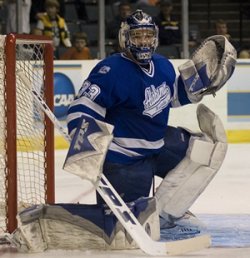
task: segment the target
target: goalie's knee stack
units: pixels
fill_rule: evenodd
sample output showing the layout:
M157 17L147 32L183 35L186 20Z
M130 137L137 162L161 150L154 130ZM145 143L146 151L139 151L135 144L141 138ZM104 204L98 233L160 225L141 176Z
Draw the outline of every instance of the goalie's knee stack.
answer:
M49 249L69 249L73 250L106 249L112 249L116 250L127 249L132 249L139 248L110 210L106 207L94 205L68 204L62 204L60 205L44 205L36 206L19 214L19 227L13 236L13 242L19 250L27 252L40 252ZM150 236L155 240L158 240L160 236L159 227L159 217L156 211L156 203L154 198L142 198L129 205L134 214L145 228Z

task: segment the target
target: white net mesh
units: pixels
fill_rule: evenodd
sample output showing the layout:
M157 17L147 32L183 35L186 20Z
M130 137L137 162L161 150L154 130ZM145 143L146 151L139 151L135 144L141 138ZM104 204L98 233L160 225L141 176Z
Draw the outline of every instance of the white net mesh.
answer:
M16 41L16 71L21 71L27 77L31 84L27 87L19 77L13 74L16 78L16 115L17 133L16 137L17 151L17 184L18 206L18 211L32 204L45 203L46 194L46 182L47 176L45 172L46 162L45 145L46 147L45 134L45 118L43 113L36 104L34 100L31 88L35 87L37 91L43 93L44 77L45 76L44 69L45 64L43 56L44 46L43 42L29 41L20 39ZM0 110L1 114L0 119L0 233L7 231L7 223L10 216L15 216L15 214L8 214L7 200L11 197L8 192L8 184L7 180L11 180L7 177L8 167L6 151L7 147L6 141L7 133L6 125L7 121L6 116L6 93L5 86L8 87L5 74L6 66L4 50L5 44L5 36L0 36Z
M6 133L4 128L6 123L5 118L5 116L1 115L0 118L0 229L5 229L5 218L6 214L5 205L6 178L5 163L6 155L4 138L6 137ZM4 90L4 71L5 67L4 62L4 48L5 38L4 36L0 36L0 113L3 114L4 112L5 107Z

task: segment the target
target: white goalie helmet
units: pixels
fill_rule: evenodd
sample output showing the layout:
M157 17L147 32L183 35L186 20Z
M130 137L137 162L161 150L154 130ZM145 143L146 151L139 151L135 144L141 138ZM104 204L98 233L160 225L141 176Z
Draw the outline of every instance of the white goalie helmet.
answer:
M132 54L135 59L140 65L144 65L148 64L151 60L152 56L156 49L158 45L158 28L154 22L153 23L152 17L148 15L141 10L136 10L134 13L127 17L126 21L121 23L121 27L119 31L119 43L121 48L126 51Z

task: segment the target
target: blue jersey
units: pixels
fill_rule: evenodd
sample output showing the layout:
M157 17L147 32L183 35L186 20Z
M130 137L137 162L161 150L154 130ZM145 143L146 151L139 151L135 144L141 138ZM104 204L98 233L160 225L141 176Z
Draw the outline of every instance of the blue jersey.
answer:
M147 70L129 59L123 54L115 54L98 63L91 72L89 76L84 82L78 94L68 110L68 115L67 119L69 132L77 127L78 120L82 113L90 115L94 118L108 123L114 125L114 137L106 157L107 161L116 163L129 164L141 159L152 156L160 151L164 144L164 137L168 123L169 109L173 106L183 105L189 103L181 78L177 78L172 64L165 57L155 54L154 55Z

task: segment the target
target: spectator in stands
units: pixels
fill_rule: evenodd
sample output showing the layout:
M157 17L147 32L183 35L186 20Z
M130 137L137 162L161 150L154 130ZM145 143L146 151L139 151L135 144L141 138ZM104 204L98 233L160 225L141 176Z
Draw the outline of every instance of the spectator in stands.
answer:
M232 38L228 30L228 26L226 21L222 19L220 19L216 21L215 26L215 33L218 35L224 35L230 42L235 48L237 52L238 54L240 50L240 46L239 42L238 42Z
M125 21L126 17L132 13L132 9L131 5L129 1L124 1L120 3L118 9L118 15L114 17L114 19L110 22L107 24L106 29L107 29L106 32L107 38L117 40L117 36L120 28L121 22Z
M92 55L91 57L90 49L87 46L87 37L86 33L82 32L78 32L73 35L73 46L65 51L60 57L61 60L81 60L92 59Z
M7 9L6 31L6 33L22 33L29 34L30 32L30 14L31 4L31 0L23 0L21 4L22 20L21 27L19 28L17 28L17 15L16 17L17 9L17 1L15 0L5 0L5 2Z
M37 23L37 21L42 14L46 12L45 8L45 4L46 0L32 0L31 8L30 13L30 18L31 24ZM65 11L65 0L58 0L60 7L59 12L58 14L62 17L64 17Z
M58 47L71 47L72 45L70 39L70 35L65 20L58 13L60 6L59 2L56 0L46 0L45 4L45 8L46 12L45 13L41 13L38 17L38 21L35 29L34 30L34 34L41 35L45 35L49 36L53 38L53 42L55 53L55 58L59 57L58 51Z
M139 5L138 6L148 5L146 6L156 6L159 2L159 0L138 0L135 2Z
M216 34L219 35L223 35L230 41L232 39L230 34L229 34L227 25L226 21L222 20L224 19L220 19L216 21L215 26Z
M177 44L181 43L181 33L180 24L177 18L172 15L173 8L172 1L168 0L161 0L159 4L160 11L158 15L154 18L155 22L158 26L159 30L159 41L160 45L168 45Z
M250 50L248 49L244 49L240 51L238 57L238 58L245 59L250 59Z

